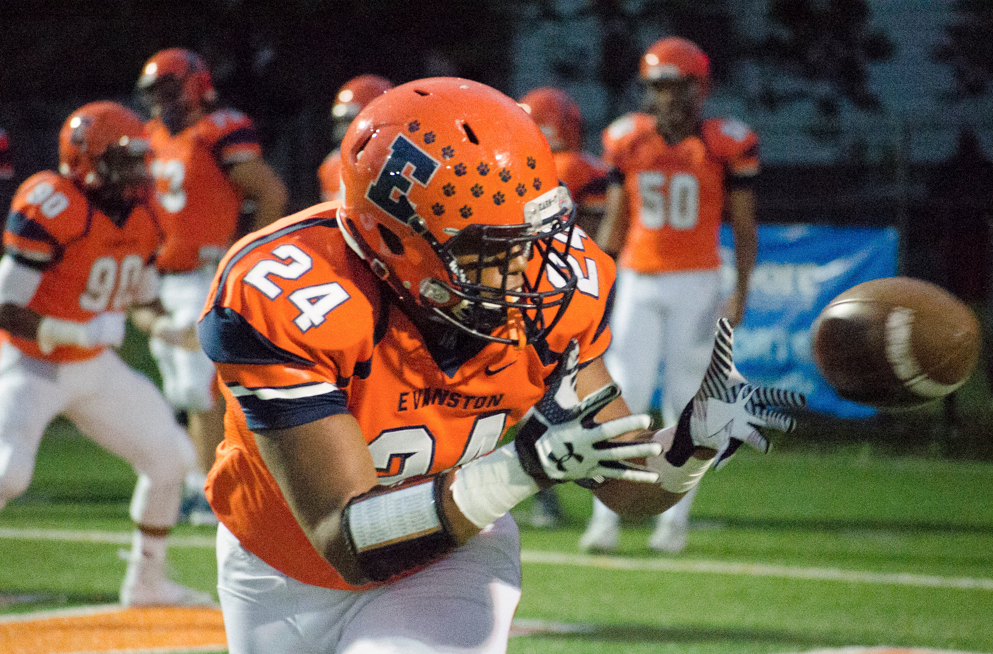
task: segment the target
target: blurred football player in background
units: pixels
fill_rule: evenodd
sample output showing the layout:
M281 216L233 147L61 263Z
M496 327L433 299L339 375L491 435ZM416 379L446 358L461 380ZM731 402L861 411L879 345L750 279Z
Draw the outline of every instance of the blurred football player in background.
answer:
M331 110L332 134L334 147L318 168L318 178L322 202L340 199L340 189L341 185L340 174L341 164L339 146L349 126L359 111L371 101L393 86L391 82L380 76L368 74L350 79L338 90Z
M608 253L619 254L617 298L611 323L614 342L606 357L607 367L623 389L628 406L637 413L649 410L661 365L662 414L665 425L675 424L685 403L692 397L708 362L712 324L722 312L734 326L741 322L757 248L754 192L751 186L759 167L757 135L735 119L701 119L701 110L710 86L709 58L692 42L674 37L659 40L648 48L640 62L640 78L647 91L647 113L630 113L614 121L603 133L604 158L612 168L612 182L607 192L607 210L597 241ZM696 489L659 519L648 546L656 551L677 552L685 546L689 511ZM582 550L611 551L617 547L620 518L601 503L594 502L593 516L579 543ZM723 216L730 222L734 234L737 273L736 288L723 307L720 273L719 228Z
M208 479L208 496L218 516L219 589L230 654L297 652L504 652L520 591L520 538L509 509L552 483L579 480L616 509L640 515L661 512L692 487L716 457L729 455L742 440L765 444L752 424L790 430L793 420L776 407L802 405L802 396L745 384L731 364L731 327L722 323L712 368L679 427L652 434L647 416L630 416L601 358L611 339L607 322L614 271L612 262L584 233L573 229L574 207L539 128L512 99L482 84L459 78L433 78L400 85L372 101L353 122L342 144L343 200L307 209L239 241L223 260L199 327L200 341L217 365L228 401L227 435ZM516 424L515 441L497 449L502 434ZM722 417L721 428L708 423L706 408Z
M6 132L0 127L0 209L5 216L9 205L9 201L13 190L14 182L14 167L9 145L9 140Z
M565 91L550 87L542 87L530 91L518 101L538 125L550 146L560 182L568 188L576 209L576 225L589 235L595 237L599 224L603 217L608 168L600 159L582 150L583 120L579 106ZM560 504L553 488L541 490L536 496L530 517L530 525L537 528L555 527L560 524L562 519Z
M260 228L283 216L288 194L282 181L264 160L252 121L240 111L220 107L206 62L189 50L175 48L159 51L146 62L136 85L152 117L147 127L153 155L150 169L156 185L155 207L166 237L157 262L162 276L162 302L179 330L196 324L218 262L228 247L247 230L238 224L244 206L250 203L253 220L250 229ZM206 472L213 463L216 447L223 437L223 401L217 393L215 367L202 351L179 348L154 337L149 346L161 373L165 396L174 408L186 414L188 432L197 449L198 464L188 477L184 515L192 523L216 523L202 492Z
M563 90L550 87L542 87L531 91L521 98L520 103L529 113L542 130L552 150L560 181L568 187L577 211L576 224L595 239L604 214L608 167L596 156L583 150L583 119L579 105Z
M159 278L154 262L163 234L147 203L151 190L145 162L148 149L141 118L126 108L113 102L95 102L78 109L64 122L59 139L59 173L44 170L28 178L16 192L4 234L5 254L0 261L0 328L6 332L0 356L0 506L22 494L29 486L40 441L48 424L60 413L96 443L130 463L139 477L129 511L136 524L127 572L119 595L124 606L213 604L212 596L168 581L165 571L166 535L176 522L186 471L195 461L193 446L158 389L148 378L132 369L107 347L122 344L128 311L136 325L156 338L185 347L196 346L195 330L175 330L158 300Z
M0 128L0 181L8 181L14 178L14 169L9 148L9 140L6 131Z

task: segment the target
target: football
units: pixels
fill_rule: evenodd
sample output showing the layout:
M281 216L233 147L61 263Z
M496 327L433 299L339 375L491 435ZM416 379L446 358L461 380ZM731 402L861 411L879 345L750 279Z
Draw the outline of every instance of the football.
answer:
M854 286L837 296L824 308L812 326L812 347L815 363L828 384L844 399L883 409L904 409L918 407L947 395L965 383L976 365L980 348L980 327L977 318L968 306L938 286L914 278L892 277L873 280Z

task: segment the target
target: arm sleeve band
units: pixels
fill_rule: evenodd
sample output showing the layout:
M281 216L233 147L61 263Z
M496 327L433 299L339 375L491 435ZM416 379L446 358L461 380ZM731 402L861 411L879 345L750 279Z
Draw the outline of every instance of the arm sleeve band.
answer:
M410 571L447 553L457 545L442 511L440 497L444 475L403 482L389 487L378 487L351 500L344 512L344 527L350 546L363 574L370 580L383 582L398 574Z
M492 452L469 462L456 471L451 488L455 503L466 518L481 529L487 526L526 498L538 492L539 487L533 478L525 472L521 465L514 443L510 443Z
M690 456L679 466L673 465L665 456L672 448L677 429L675 426L656 431L651 440L662 445L663 451L659 456L646 457L646 467L650 470L659 474L659 482L664 490L674 493L686 493L698 484L700 480L714 459L703 460Z

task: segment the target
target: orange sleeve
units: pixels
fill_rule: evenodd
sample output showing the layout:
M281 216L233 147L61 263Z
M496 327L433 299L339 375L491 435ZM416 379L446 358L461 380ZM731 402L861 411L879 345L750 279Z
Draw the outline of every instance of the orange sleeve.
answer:
M709 119L702 125L701 136L709 151L725 164L726 170L730 178L745 178L755 176L759 171L759 137L747 125L735 119Z

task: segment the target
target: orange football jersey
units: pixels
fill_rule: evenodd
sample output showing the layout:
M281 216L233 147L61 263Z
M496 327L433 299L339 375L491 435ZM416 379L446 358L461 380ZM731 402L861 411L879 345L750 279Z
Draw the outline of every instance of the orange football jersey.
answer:
M341 185L340 176L341 164L340 151L336 149L329 153L318 169L318 178L321 196L322 201L331 201L340 199Z
M77 322L85 322L104 312L125 312L134 301L142 272L154 256L162 241L163 234L152 212L144 205L137 205L122 225L118 226L92 205L72 182L52 171L42 171L28 178L19 188L12 202L3 241L7 255L15 257L18 262L42 272L41 282L27 307L42 315ZM94 357L103 350L104 346L88 349L66 346L57 346L51 354L42 354L36 342L10 334L10 342L26 354L37 359L55 362L79 361Z
M603 162L591 154L577 151L561 151L552 153L560 181L566 185L574 202L578 205L587 205L602 208L605 194L608 168Z
M579 213L578 222L588 232L595 228L602 218L605 207L605 198L608 168L603 162L591 154L578 151L559 151L552 153L555 163L559 179L568 188Z
M227 169L240 162L261 157L261 149L251 120L239 111L222 108L202 118L194 125L173 136L159 119L151 120L146 127L153 154L150 170L156 182L156 210L167 238L157 262L163 272L187 272L220 259L235 238L243 198L239 189L227 179Z
M337 203L324 203L283 219L239 241L222 262L199 326L201 344L216 363L228 404L225 438L208 478L207 493L214 511L245 547L277 569L305 583L339 589L351 588L307 541L260 456L250 430L288 428L347 411L359 421L382 484L446 470L494 450L502 436L544 393L544 382L572 337L580 342L582 362L601 356L609 345L609 310L615 271L612 261L581 233L575 232L569 264L582 277L577 292L547 341L518 349L496 342L472 341L439 366L415 327L368 268L346 245L335 219Z
M604 160L623 173L630 217L627 236L620 257L620 264L626 268L645 273L719 268L719 232L729 179L754 177L759 167L757 135L741 122L731 119L708 119L702 122L696 134L673 146L668 145L656 131L654 117L641 113L632 113L619 118L603 132Z

